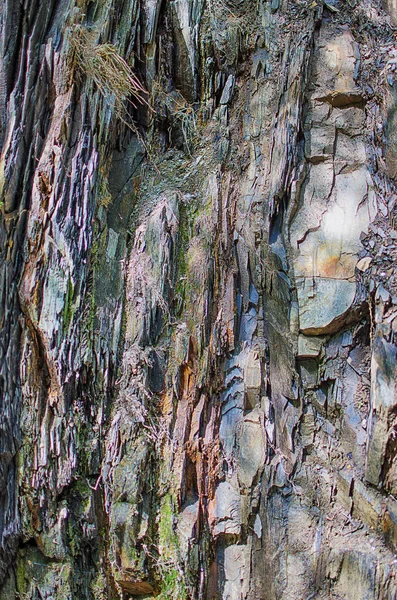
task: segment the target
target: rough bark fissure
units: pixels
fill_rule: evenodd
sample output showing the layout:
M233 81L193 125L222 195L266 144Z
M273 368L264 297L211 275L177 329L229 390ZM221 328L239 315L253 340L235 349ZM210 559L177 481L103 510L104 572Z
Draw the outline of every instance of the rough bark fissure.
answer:
M0 512L0 599L126 599L134 597L185 600L298 600L302 599L396 600L397 502L397 402L395 389L397 345L397 168L396 3L392 0L122 0L1 0L0 21ZM111 43L149 92L135 108L104 80Z

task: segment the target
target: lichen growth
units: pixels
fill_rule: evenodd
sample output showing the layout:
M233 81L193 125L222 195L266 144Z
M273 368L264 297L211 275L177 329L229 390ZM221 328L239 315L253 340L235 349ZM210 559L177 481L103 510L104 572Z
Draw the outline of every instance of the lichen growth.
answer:
M98 187L97 196L99 205L100 205L107 209L111 206L112 202L112 197L109 188L109 183L107 175L105 173L104 169L99 169Z
M158 533L159 537L159 548L162 555L167 558L173 554L177 548L178 540L177 536L174 530L174 519L173 500L171 494L167 493L162 500L160 511L160 516Z
M178 537L174 528L175 518L174 501L171 494L167 493L162 500L160 508L159 520L158 537L159 541L158 546L159 552L158 569L161 582L160 587L160 594L157 596L158 600L186 600L187 596L185 583L182 570L179 564L178 556L179 550Z
M27 587L26 576L26 571L24 557L19 556L17 561L16 574L16 584L18 592L21 598L26 592Z
M157 600L187 600L187 594L185 585L183 579L179 570L171 566L167 571L166 567L162 572L162 584L160 593L157 597Z
M67 288L66 293L65 302L62 315L63 319L63 323L65 331L68 330L72 321L74 311L73 302L74 290L74 286L70 277L67 283Z
M91 589L95 600L108 600L107 585L106 580L102 572L98 574L98 575L91 585Z

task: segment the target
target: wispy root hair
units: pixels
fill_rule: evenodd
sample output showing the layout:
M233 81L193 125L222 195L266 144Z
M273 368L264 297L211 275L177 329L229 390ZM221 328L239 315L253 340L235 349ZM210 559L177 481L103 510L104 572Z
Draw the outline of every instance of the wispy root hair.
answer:
M121 120L125 121L127 112L126 103L127 101L136 109L138 104L145 104L151 111L153 110L145 98L147 92L127 62L118 52L116 47L111 43L100 44L96 43L96 32L79 25L74 28L71 38L72 60L72 68L77 67L91 80L95 83L98 90L108 103L114 105L115 113Z

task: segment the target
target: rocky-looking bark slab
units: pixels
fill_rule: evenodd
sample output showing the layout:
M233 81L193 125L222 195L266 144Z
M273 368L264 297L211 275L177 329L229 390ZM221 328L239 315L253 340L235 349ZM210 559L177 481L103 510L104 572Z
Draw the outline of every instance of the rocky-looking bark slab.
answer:
M0 201L0 599L114 600L157 597L162 600L396 599L397 503L397 404L396 393L397 307L396 2L379 0L122 0L2 0L0 15Z

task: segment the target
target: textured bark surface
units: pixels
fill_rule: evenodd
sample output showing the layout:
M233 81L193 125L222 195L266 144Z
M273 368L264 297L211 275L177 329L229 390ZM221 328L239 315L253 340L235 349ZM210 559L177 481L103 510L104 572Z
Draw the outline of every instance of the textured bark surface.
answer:
M395 600L397 535L397 410L396 385L397 323L397 74L397 3L393 0L173 0L0 0L0 177L1 199L0 238L0 599L115 600L135 597L186 600L299 600L304 599ZM147 102L121 108L116 95L93 80L87 65L98 47L112 43L148 91ZM86 35L85 53L76 58L76 36Z

